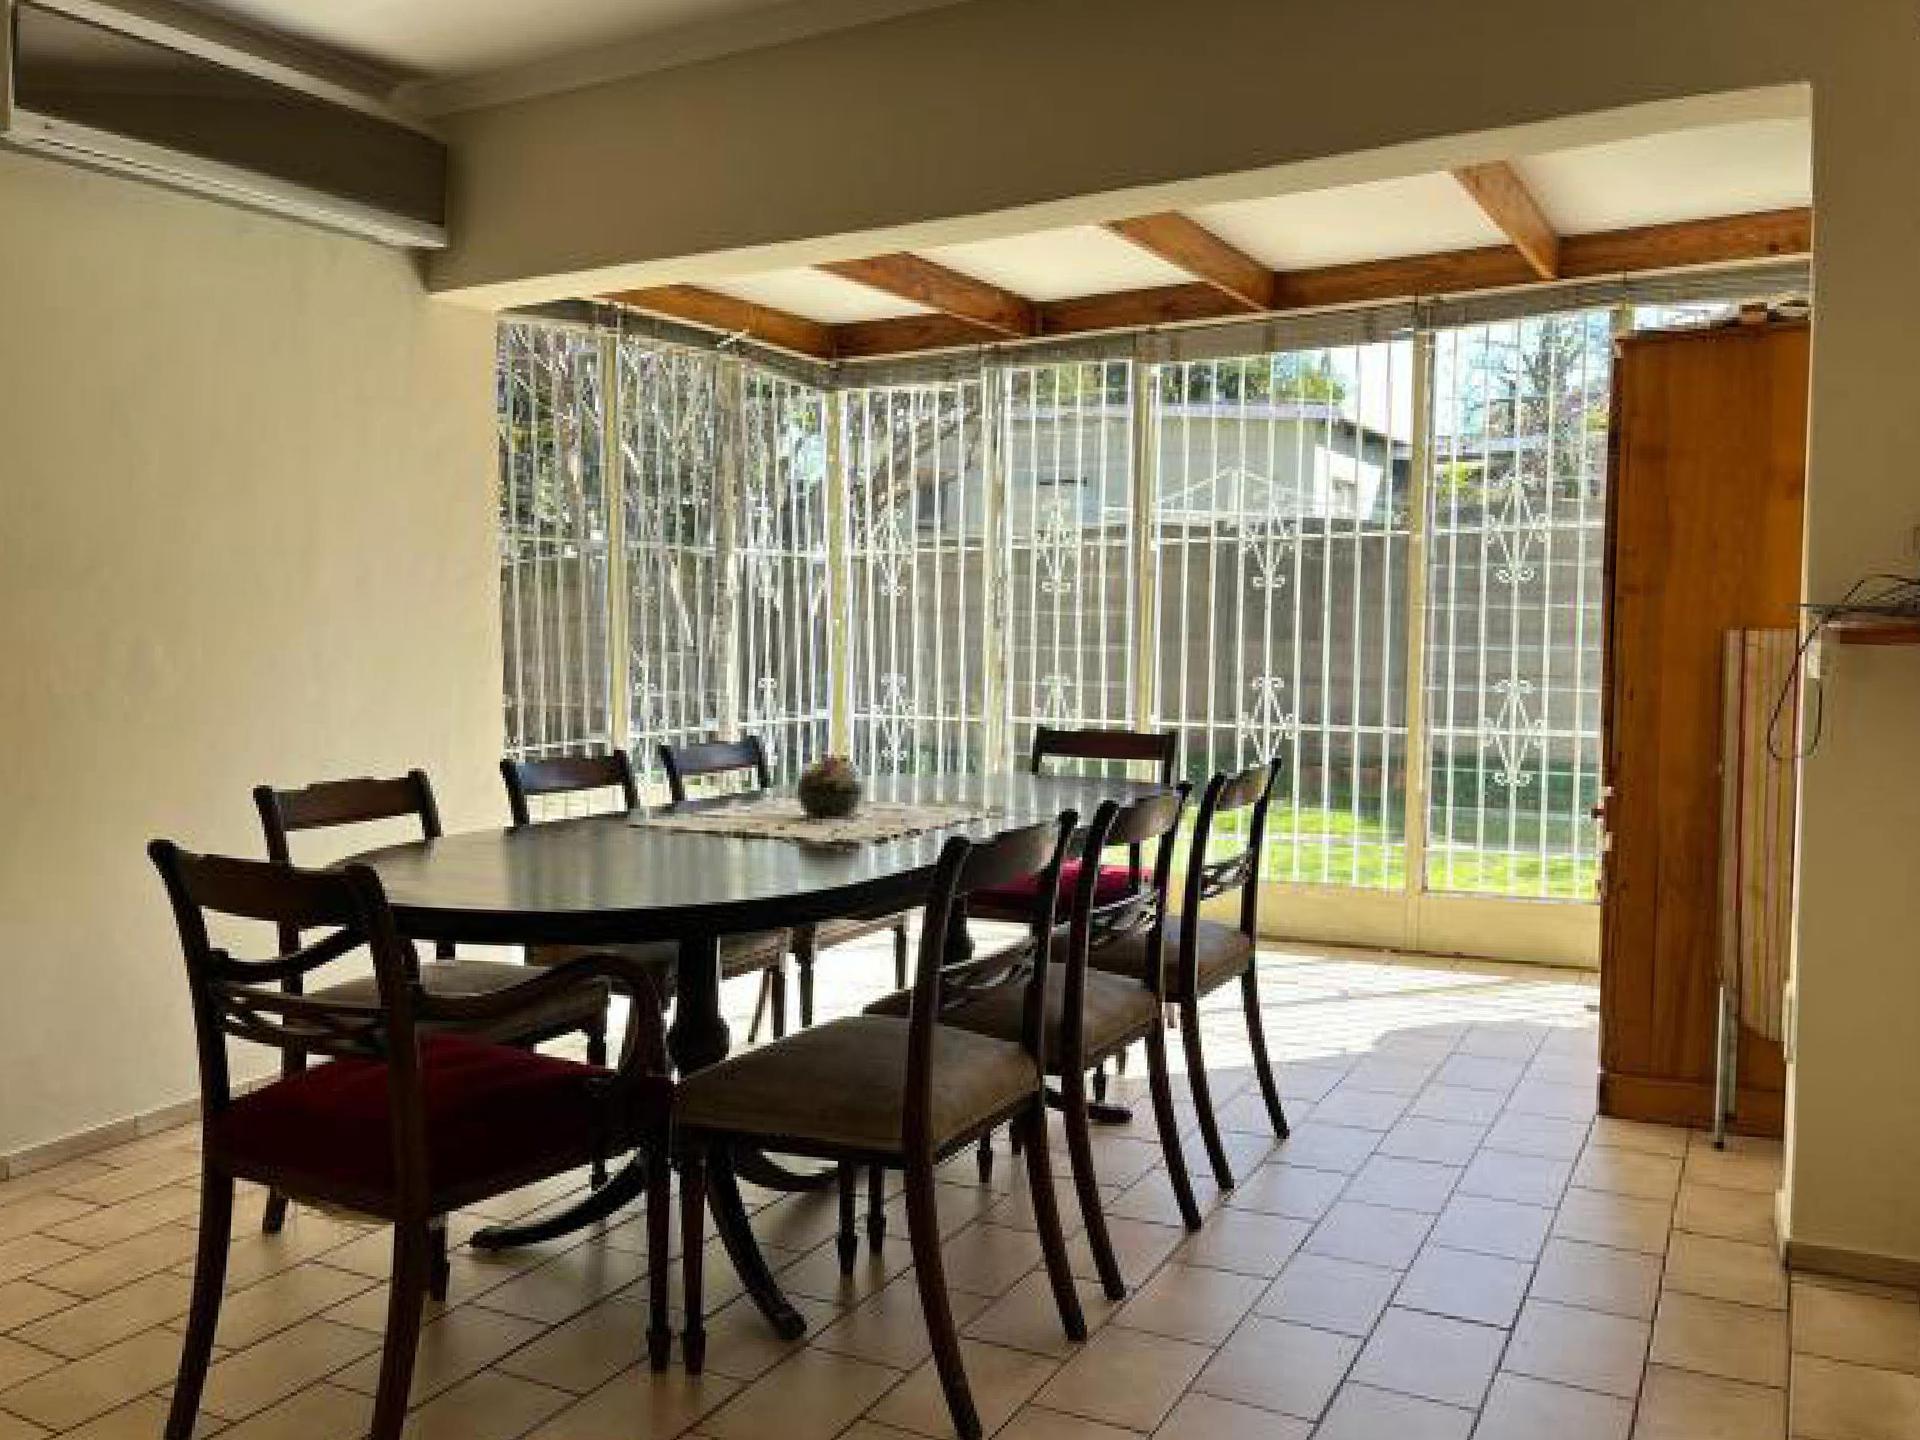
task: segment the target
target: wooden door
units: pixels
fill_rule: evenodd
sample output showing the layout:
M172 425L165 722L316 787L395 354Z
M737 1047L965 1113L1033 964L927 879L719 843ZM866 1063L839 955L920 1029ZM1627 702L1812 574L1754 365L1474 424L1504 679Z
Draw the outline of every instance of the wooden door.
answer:
M1642 334L1619 341L1616 352L1608 530L1609 598L1605 690L1607 852L1603 868L1601 1108L1606 1115L1704 1125L1712 1112L1717 992L1722 636L1730 628L1796 626L1801 584L1809 332L1801 323ZM1779 1133L1785 1075L1778 1044L1744 1035L1737 1103L1742 1129Z

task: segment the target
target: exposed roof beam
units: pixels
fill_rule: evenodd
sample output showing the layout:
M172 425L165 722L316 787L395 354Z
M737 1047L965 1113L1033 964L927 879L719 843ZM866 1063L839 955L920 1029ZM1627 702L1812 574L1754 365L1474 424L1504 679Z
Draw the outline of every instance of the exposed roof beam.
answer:
M600 297L608 302L729 334L741 334L759 343L816 359L833 360L837 353L833 327L814 320L693 285L672 285L614 293Z
M1181 213L1168 212L1109 222L1109 230L1237 302L1241 310L1258 311L1272 307L1275 288L1275 272Z
M818 268L853 282L924 307L967 324L1004 337L1026 337L1038 334L1039 320L1036 305L1027 298L909 253L897 253L869 258L824 264Z
M1500 161L1453 169L1452 175L1494 224L1504 233L1541 279L1555 279L1560 275L1561 241L1524 181L1509 162Z
M1740 262L1810 253L1812 242L1812 213L1803 208L1564 237L1561 245L1560 278L1575 279ZM1515 248L1498 246L1286 272L1277 276L1271 313L1527 286L1539 282L1535 269ZM1223 319L1246 314L1245 306L1210 284L1195 283L1045 302L1039 306L1042 336L1064 335ZM971 327L931 314L832 327L840 359L852 359L961 347L980 342Z

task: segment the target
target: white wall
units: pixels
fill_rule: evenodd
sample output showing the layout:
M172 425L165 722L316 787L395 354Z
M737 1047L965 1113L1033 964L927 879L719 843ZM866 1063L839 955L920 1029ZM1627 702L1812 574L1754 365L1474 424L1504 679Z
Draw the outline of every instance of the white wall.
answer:
M143 844L161 834L191 846L259 854L250 786L424 766L436 776L450 826L496 818L500 702L492 486L492 326L489 316L429 301L412 260L395 252L118 180L0 152L0 1156L192 1095L193 1055L179 951Z

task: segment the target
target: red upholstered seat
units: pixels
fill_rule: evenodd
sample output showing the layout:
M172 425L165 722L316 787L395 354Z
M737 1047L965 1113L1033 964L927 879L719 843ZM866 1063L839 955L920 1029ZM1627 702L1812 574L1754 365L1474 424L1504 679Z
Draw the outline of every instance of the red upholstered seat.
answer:
M435 1193L483 1185L491 1177L523 1174L549 1161L556 1169L591 1158L598 1144L620 1149L633 1142L632 1131L665 1115L671 1088L667 1080L642 1108L658 1112L614 1120L592 1082L606 1077L607 1070L539 1053L450 1034L434 1034L420 1040L429 1182ZM325 1192L388 1193L396 1187L388 1069L380 1060L345 1058L322 1063L237 1099L215 1123L221 1147L242 1168L255 1164L308 1180ZM609 1123L625 1134L601 1134Z
M1038 876L1005 886L977 891L969 898L969 910L981 915L1015 914L1024 919L1031 909L1038 887ZM1127 865L1101 865L1096 886L1095 904L1108 904L1131 892L1134 872ZM1062 863L1059 886L1059 904L1070 903L1083 863L1080 859L1069 859Z

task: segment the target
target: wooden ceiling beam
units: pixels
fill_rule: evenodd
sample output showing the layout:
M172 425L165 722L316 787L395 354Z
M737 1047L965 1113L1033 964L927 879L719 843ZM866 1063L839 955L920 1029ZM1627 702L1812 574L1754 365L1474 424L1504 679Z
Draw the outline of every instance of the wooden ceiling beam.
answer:
M1452 172L1455 179L1526 260L1539 279L1556 279L1561 274L1561 240L1513 164L1502 161L1456 168Z
M1106 228L1236 302L1241 310L1258 312L1272 307L1276 281L1275 272L1180 212L1166 212L1110 222Z
M822 322L697 286L681 284L612 293L599 297L603 300L658 316L725 333L742 335L759 343L815 359L830 360L838 357L833 327Z
M823 264L820 269L863 286L924 307L939 314L1002 337L1019 338L1035 336L1039 331L1039 316L1036 304L1027 298L908 252Z
M1792 209L1563 237L1560 248L1560 278L1579 279L1779 258L1811 253L1812 217L1807 209ZM1516 248L1504 245L1278 273L1269 313L1522 287L1539 283L1536 269ZM1041 336L1069 335L1225 319L1248 314L1243 303L1211 284L1195 283L1043 302L1038 308ZM832 328L841 357L853 360L979 344L978 334L945 316L915 316Z

